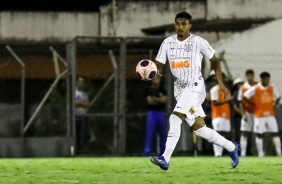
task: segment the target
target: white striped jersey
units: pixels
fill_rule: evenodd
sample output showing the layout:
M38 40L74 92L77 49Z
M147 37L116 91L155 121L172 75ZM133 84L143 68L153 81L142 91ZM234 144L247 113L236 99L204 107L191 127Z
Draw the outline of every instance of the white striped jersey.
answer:
M191 33L189 37L182 41L178 41L176 33L175 35L170 36L164 40L159 50L156 60L161 63L165 64L168 59L170 67L172 73L175 78L175 85L186 87L193 87L198 85L197 81L203 80L201 69L202 62L203 56L208 57L206 58L210 59L214 56L215 51L209 44L206 40L196 35L192 34Z

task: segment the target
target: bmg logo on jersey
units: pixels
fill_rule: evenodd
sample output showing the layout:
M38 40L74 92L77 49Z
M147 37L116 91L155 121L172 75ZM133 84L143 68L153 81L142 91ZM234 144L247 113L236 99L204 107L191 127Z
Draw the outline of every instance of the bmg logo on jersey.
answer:
M189 60L180 60L178 61L171 61L171 66L173 69L184 68L189 68L190 67L190 63Z

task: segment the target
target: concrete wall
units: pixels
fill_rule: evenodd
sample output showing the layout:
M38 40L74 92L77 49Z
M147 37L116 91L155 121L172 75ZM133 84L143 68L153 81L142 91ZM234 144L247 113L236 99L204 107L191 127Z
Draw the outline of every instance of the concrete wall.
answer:
M32 138L0 138L0 158L5 157L57 157L61 157L72 156L71 147L73 146L74 142L72 138L66 137L36 137Z
M282 93L282 80L281 76L282 60L282 36L280 32L282 29L282 19L276 20L256 28L240 33L235 34L213 45L217 52L217 54L223 51L225 51L224 57L231 72L234 78L237 77L245 78L244 74L246 69L253 69L256 74L256 80L260 81L259 80L259 74L263 71L267 71L271 73L271 80L277 87L279 92Z
M69 40L77 35L92 36L97 36L99 33L99 13L82 13L52 12L0 12L0 40L14 40L35 41L39 41L46 40L50 41L54 40L63 41Z
M211 20L218 19L230 19L251 18L278 18L282 17L282 13L281 9L282 5L282 1L280 0L208 0L207 3L207 19Z
M193 17L193 19L198 18L205 18L205 4L202 2L186 2L182 1L170 2L154 2L147 1L149 2L118 2L117 7L116 25L115 23L116 31L116 36L144 36L140 29L143 28L163 25L173 23L176 13L180 11L188 11ZM112 14L111 5L100 7L101 23L101 36L109 36L113 35L113 29L111 22L112 18Z

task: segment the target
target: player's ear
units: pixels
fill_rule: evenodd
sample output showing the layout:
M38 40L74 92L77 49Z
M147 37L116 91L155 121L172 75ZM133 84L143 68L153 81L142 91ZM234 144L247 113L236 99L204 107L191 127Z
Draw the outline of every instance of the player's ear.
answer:
M189 25L189 31L192 27L192 24L190 22Z

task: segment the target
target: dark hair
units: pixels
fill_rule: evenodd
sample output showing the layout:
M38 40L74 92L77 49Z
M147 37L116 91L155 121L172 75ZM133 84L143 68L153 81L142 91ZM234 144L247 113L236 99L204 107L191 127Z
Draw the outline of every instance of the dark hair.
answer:
M188 22L191 23L192 17L189 13L182 11L184 12L180 12L176 14L175 20L178 18L184 18L190 21Z
M262 72L260 75L261 78L267 78L265 77L270 78L270 73L266 72Z
M252 69L248 69L247 71L246 69L245 75L251 74L254 75L254 71Z

